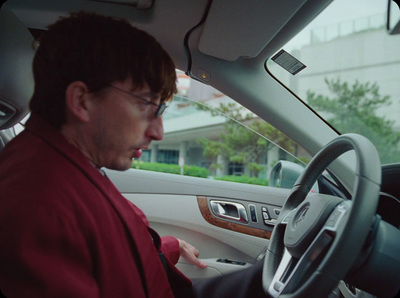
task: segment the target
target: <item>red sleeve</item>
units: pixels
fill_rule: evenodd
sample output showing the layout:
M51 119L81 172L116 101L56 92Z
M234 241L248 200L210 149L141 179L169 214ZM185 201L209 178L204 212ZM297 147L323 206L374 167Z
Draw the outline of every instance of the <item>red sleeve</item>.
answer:
M172 236L165 236L161 237L161 246L161 250L167 258L167 265L172 273L168 277L170 284L172 288L175 293L179 292L183 288L192 286L192 281L176 268L175 264L178 262L180 255L179 243L178 239Z
M178 262L180 255L179 243L178 239L172 236L165 236L161 237L161 250L170 261L174 264Z
M164 254L170 261L171 263L175 264L178 262L180 255L179 243L178 239L172 236L164 236L159 238L161 238L161 250ZM133 209L140 217L147 227L149 227L149 223L146 216L145 215L142 210L137 207L136 205L131 202L129 202Z
M127 201L132 208L135 213L139 216L147 228L148 226L149 228L149 223L147 218L143 211L139 208L133 203L131 201L127 200Z

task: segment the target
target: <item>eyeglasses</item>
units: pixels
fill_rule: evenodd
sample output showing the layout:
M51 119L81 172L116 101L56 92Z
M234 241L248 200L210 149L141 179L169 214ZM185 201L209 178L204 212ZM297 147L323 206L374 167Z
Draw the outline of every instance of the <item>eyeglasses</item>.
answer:
M158 104L154 103L131 92L120 88L110 84L107 86L109 86L119 91L124 93L141 100L147 104L148 105L152 105L156 107L157 107L154 114L155 118L161 117L164 113L167 107L168 107L166 103L164 102L160 104Z

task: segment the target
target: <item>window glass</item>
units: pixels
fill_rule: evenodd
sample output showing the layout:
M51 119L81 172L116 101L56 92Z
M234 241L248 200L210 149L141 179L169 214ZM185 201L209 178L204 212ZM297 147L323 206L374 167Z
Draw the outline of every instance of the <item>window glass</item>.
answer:
M273 127L217 90L211 87L191 79L178 70L178 91L163 118L165 135L162 141L153 142L151 146L133 166L135 168L214 179L264 185L271 185L270 180L271 172L278 160L285 160L297 165L294 169L299 173L310 158L303 149Z
M282 48L306 65L305 69L294 75L288 73L271 59L267 63L267 67L271 74L287 87L341 133L359 133L369 138L376 146L383 164L397 162L400 158L400 95L399 72L400 35L389 35L386 31L386 17L387 1L367 0L335 0L313 21L287 44Z

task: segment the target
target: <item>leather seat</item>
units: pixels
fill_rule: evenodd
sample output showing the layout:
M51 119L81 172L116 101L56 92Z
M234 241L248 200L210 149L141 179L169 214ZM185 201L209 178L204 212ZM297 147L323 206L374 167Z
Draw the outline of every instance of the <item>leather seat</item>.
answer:
M1 130L0 133L0 153L2 150L5 146L15 135L14 130L10 128L10 129Z
M28 106L30 98L33 92L32 62L34 54L32 44L34 39L29 31L9 9L8 10L5 3L1 8L0 13L0 110L0 152L4 147L15 135L14 130L11 128L25 117L29 111Z

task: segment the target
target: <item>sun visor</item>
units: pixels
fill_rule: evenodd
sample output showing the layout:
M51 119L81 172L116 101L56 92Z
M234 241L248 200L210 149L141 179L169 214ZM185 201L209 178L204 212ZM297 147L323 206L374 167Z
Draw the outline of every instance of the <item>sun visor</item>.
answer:
M245 57L249 58L257 56L264 48L303 5L308 0L263 0L241 1L220 0L212 2L199 42L199 50L203 53L218 58L230 61L234 61L240 57Z
M34 54L32 46L33 38L29 31L18 19L14 14L3 5L0 11L0 104L0 129L8 128L19 122L28 112L28 104L33 92L32 61Z

